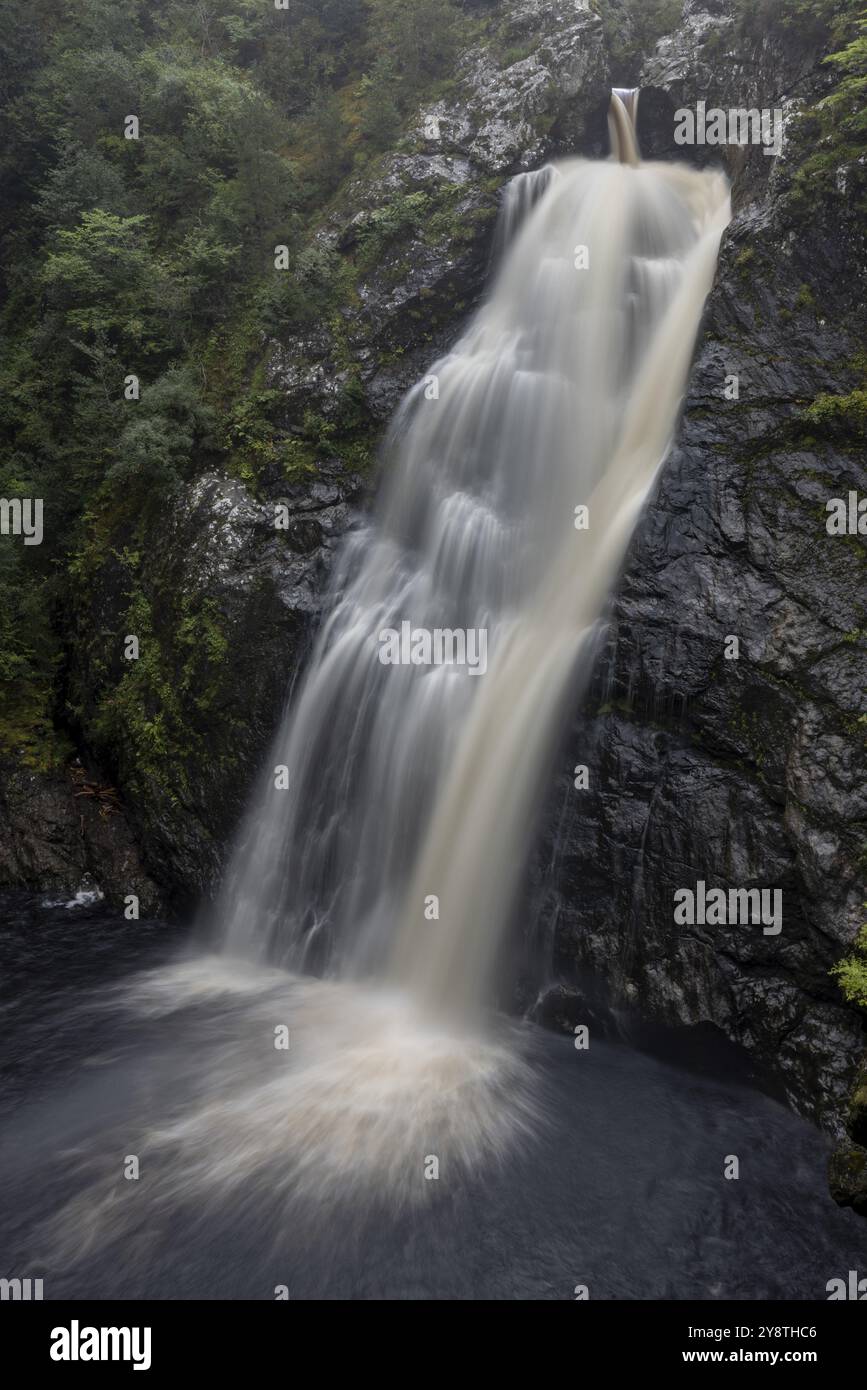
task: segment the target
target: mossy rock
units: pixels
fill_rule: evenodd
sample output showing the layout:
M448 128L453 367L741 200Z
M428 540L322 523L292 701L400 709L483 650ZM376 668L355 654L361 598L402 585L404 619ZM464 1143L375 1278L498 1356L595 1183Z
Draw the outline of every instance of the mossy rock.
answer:
M832 1197L840 1206L851 1207L860 1215L867 1216L867 1149L855 1144L842 1144L832 1155L829 1166L829 1184Z
M854 1089L851 1096L846 1119L846 1128L849 1135L858 1145L867 1146L867 1057L864 1058L858 1073Z

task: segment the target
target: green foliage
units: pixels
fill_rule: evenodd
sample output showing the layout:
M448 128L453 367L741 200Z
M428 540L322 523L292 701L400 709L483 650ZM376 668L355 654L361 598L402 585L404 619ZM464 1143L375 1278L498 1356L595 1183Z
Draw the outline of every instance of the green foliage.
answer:
M832 93L820 103L822 115L827 127L843 142L850 143L858 149L863 160L864 143L867 132L867 113L865 109L865 95L867 91L867 18L858 21L856 34L843 49L829 56L827 62L834 68L838 81Z
M839 34L839 27L845 20L846 14L856 13L861 7L861 0L738 0L735 13L739 35L764 40L771 33L792 35L807 43L821 43Z
M864 149L867 127L864 100L867 89L867 23L862 0L806 4L797 7L798 15L811 17L815 26L814 39L822 38L842 46L825 59L832 82L831 90L813 106L802 112L793 129L792 144L802 155L793 179L791 198L793 209L808 217L820 201L862 214L867 207L867 171L864 159Z
M99 739L109 759L151 769L181 747L181 705L201 679L189 642L220 624L158 593L157 578L136 558L154 538L181 485L212 466L228 470L262 495L338 451L350 467L367 466L373 435L345 310L359 303L358 281L387 254L396 271L400 241L473 234L445 195L414 192L371 214L355 246L334 251L330 223L353 173L394 146L408 117L441 93L467 37L488 22L468 19L460 0L292 0L279 10L268 0L77 0L5 0L0 13L0 476L5 493L46 499L45 541L31 549L4 537L0 552L0 743L35 751L57 721ZM292 419L265 375L270 337L326 337L340 374L334 411ZM140 663L121 663L115 655L118 594L127 595L126 628L145 639ZM275 271L275 246L289 247L289 270ZM126 138L129 116L139 120L139 139Z
M123 630L137 634L141 646L138 660L124 661L121 675L104 693L88 733L105 759L132 774L136 780L153 779L173 801L184 793L187 762L191 754L204 748L213 700L219 691L221 666L228 647L219 612L213 600L179 595L173 623L160 625L172 634L169 640L157 633L152 602L140 586L136 573L140 557L127 551L119 557L131 580ZM120 633L114 639L120 649Z
M122 218L98 208L82 214L79 224L73 230L58 229L39 279L49 311L55 311L63 328L85 337L114 339L132 351L143 347L147 351L159 346L162 333L155 311L158 306L158 284L153 284L156 267L146 250L146 217L142 215Z
M263 477L297 479L315 470L315 448L307 441L285 434L277 428L270 417L271 413L282 401L282 395L278 390L269 389L250 394L237 403L226 423L226 447L229 452L229 465L232 472L255 490Z
M834 966L831 973L836 978L847 1001L867 1010L867 924L863 924L856 938L851 953Z
M213 415L202 401L194 367L186 366L170 368L147 390L138 406L131 411L119 439L118 458L106 475L108 481L147 490L156 489L166 495L189 469L194 451L203 455L211 442L214 426Z
M416 89L426 80L444 73L454 58L460 36L457 9L451 0L370 0L371 21L369 42L373 53L384 56L391 61L394 71L400 74L403 88Z
M421 190L399 196L392 202L383 207L375 209L365 221L359 231L357 265L363 270L376 264L390 244L422 229L431 203L431 195Z
M803 418L812 425L820 427L824 432L839 438L867 441L867 389L858 388L846 395L820 394L803 413Z
M359 87L362 109L359 128L362 139L375 150L382 150L394 141L400 128L401 114L397 96L399 85L394 62L388 57L380 55L369 72L365 74Z
M11 748L28 763L39 764L51 761L55 750L52 732L53 684L61 659L61 647L52 628L50 609L50 579L39 547L25 547L19 538L0 536L0 747ZM16 461L10 460L0 466L0 497L34 497L33 480L16 474Z
M129 214L130 202L122 171L110 162L100 150L83 148L72 142L61 142L58 164L47 172L45 182L34 203L47 227L70 228L78 224L83 214L96 207L121 219Z
M332 439L324 428L290 435L275 422L277 402L260 380L263 340L276 329L328 320L353 293L354 268L310 239L311 226L362 144L383 149L396 135L405 104L416 97L408 63L442 59L449 44L420 37L412 14L393 6L396 29L389 32L388 4L371 9L365 0L292 0L284 11L260 0L128 0L83 0L60 8L50 0L8 0L0 12L0 451L3 494L44 497L47 521L44 545L28 549L10 537L0 547L0 744L35 749L64 703L64 643L83 639L70 629L69 584L76 584L84 609L94 580L134 554L125 541L147 531L182 481L217 463L251 482L299 476ZM96 681L106 682L97 705L108 720L113 682L121 681L114 730L122 713L140 749L166 741L176 683L151 648L138 672L101 667L97 642L84 642ZM339 421L350 448L363 424L350 377ZM146 627L152 595L139 577L134 618ZM292 271L275 274L273 256L278 242L292 247ZM138 696L166 707L134 719ZM425 9L424 24L443 18L441 0ZM139 140L124 138L131 113L140 121ZM140 382L140 399L130 399L124 389L131 375ZM449 4L446 36L459 12ZM80 699L71 699L75 718L84 718ZM346 96L364 88L355 106Z
M593 7L601 17L611 58L613 76L617 84L626 83L636 80L641 63L653 49L658 39L675 28L681 20L683 9L682 0L643 0L636 4L627 4L620 0L593 0Z
M349 131L342 104L336 91L321 86L314 93L301 131L307 164L307 178L305 190L308 201L320 201L338 184L350 165L350 152L347 145Z

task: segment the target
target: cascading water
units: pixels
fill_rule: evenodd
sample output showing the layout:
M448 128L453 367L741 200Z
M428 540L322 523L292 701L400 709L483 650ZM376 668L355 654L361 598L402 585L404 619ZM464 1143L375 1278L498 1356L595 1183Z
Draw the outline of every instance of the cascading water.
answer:
M613 88L611 95L608 116L609 137L613 156L625 163L637 165L639 161L639 153L637 137L637 125L639 88Z
M518 174L512 178L503 190L501 206L495 231L493 261L496 266L505 252L514 242L517 232L549 186L553 178L559 177L559 172L555 165L547 164L539 169Z
M514 235L488 300L454 348L408 396L390 433L388 479L376 522L348 542L338 569L333 604L234 855L220 908L221 931L229 953L345 977L371 973L394 980L439 1013L481 1005L497 943L509 919L567 701L589 666L590 644L645 498L671 442L699 322L729 206L724 176L673 165L638 165L634 123L638 94L618 90L611 101L613 161L572 160L514 180L505 199L504 222ZM474 680L465 666L383 665L380 634L407 624L415 630L485 631L488 669ZM289 789L275 787L273 765L288 767ZM438 921L424 913L432 895L440 901ZM588 508L587 529L575 529L578 507Z
M251 1190L257 1177L277 1199L364 1197L393 1204L422 1197L424 1156L435 1155L447 1172L493 1162L521 1135L539 1129L534 1071L524 1055L521 1027L484 1013L492 966L517 901L537 815L571 702L589 672L594 639L642 507L670 445L729 204L725 178L677 165L638 163L633 96L612 95L612 160L571 160L512 185L505 198L505 247L490 296L452 350L407 397L390 432L386 483L376 519L348 539L336 569L331 606L240 833L218 908L220 952L142 977L126 995L126 1008L162 1024L207 1004L211 1032L195 1035L195 1065L176 1053L171 1064L190 1093L156 1123L148 1112L134 1150L148 1153L158 1214ZM383 663L383 633L409 631L485 632L487 665ZM112 1190L78 1199L50 1235L60 1258L100 1228L124 1238L134 1209L116 1203ZM288 788L274 785L277 765L288 768ZM290 1046L278 1053L272 1040L283 1028Z

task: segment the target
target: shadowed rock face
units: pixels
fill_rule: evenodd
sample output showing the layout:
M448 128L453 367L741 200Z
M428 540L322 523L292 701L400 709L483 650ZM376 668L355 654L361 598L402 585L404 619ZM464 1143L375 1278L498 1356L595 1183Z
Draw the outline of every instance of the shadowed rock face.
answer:
M175 693L183 742L164 762L160 775L142 759L133 741L123 745L117 767L110 775L95 756L49 772L6 764L0 788L0 884L72 893L81 887L98 889L116 906L131 892L139 896L142 914L189 909L218 879L225 849L244 806L248 784L269 739L321 604L335 545L345 532L362 484L337 459L306 484L283 484L274 502L256 501L239 481L211 473L200 476L165 517L144 554L143 584L152 604L154 636L180 660L185 622L203 644L208 623L219 622L220 648L197 682L186 685L179 670ZM109 562L74 617L78 632L88 635L70 651L70 684L78 697L84 726L94 717L102 650L92 635L110 633L122 623L125 575ZM157 705L142 711L147 717L166 717ZM279 530L275 525L277 500L282 508Z
M44 891L48 898L71 901L80 894L85 902L106 891L117 907L128 894L138 897L141 916L157 911L162 904L158 887L143 867L139 845L115 790L97 770L87 770L77 758L67 767L50 773L18 765L5 758L0 766L0 882Z
M795 222L783 196L788 166L753 149L734 151L734 219L726 235L679 437L624 574L593 696L575 722L544 854L559 863L557 889L548 895L541 935L554 977L576 985L571 1010L557 991L559 1014L576 1018L601 975L622 1007L678 1023L712 1022L775 1068L795 1106L835 1128L863 1039L862 1026L827 973L860 926L864 886L863 844L867 802L863 725L867 707L863 540L827 535L825 501L867 488L864 455L806 439L796 426L800 410L822 392L845 393L858 383L850 367L859 343L852 291L867 265L858 227L824 208L812 222ZM766 44L753 66L704 59L701 42L709 17L695 5L682 29L662 43L643 74L656 93L650 115L683 105L787 107L793 97L815 99L825 78L805 73L805 54ZM781 935L764 937L760 927L676 926L673 892L700 880L723 887L776 886L784 891ZM590 767L590 790L574 791L567 771L580 762ZM739 637L739 660L723 658L727 636ZM728 375L739 376L738 400L723 396Z
M284 484L273 501L256 501L239 481L205 473L193 484L146 551L144 581L153 595L153 611L164 642L177 644L183 621L178 610L179 597L197 625L217 613L222 644L208 675L209 685L183 691L183 746L158 777L137 757L135 747L123 748L118 775L137 836L168 906L188 910L219 878L224 853L243 809L251 776L258 766L303 655L326 588L334 548L347 529L362 484L336 460L305 484ZM93 596L94 609L117 600L112 575L105 576L104 588ZM89 673L84 665L77 675L85 689Z

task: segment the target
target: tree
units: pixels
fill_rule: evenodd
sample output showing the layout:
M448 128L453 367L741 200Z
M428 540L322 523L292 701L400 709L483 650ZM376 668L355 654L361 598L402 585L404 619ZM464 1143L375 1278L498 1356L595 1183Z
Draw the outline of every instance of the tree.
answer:
M364 140L369 142L375 150L384 149L393 141L400 127L400 114L395 95L400 86L390 57L381 56L374 64L369 74L365 75L360 86L362 105L360 132Z
M76 228L57 231L41 277L50 306L60 313L66 325L79 334L119 336L135 344L143 340L154 269L146 241L147 216L143 215L122 218L99 208L83 213Z
M392 60L395 68L402 76L403 87L410 89L443 73L455 55L459 37L457 12L450 0L371 0L370 46L373 54L385 54Z

